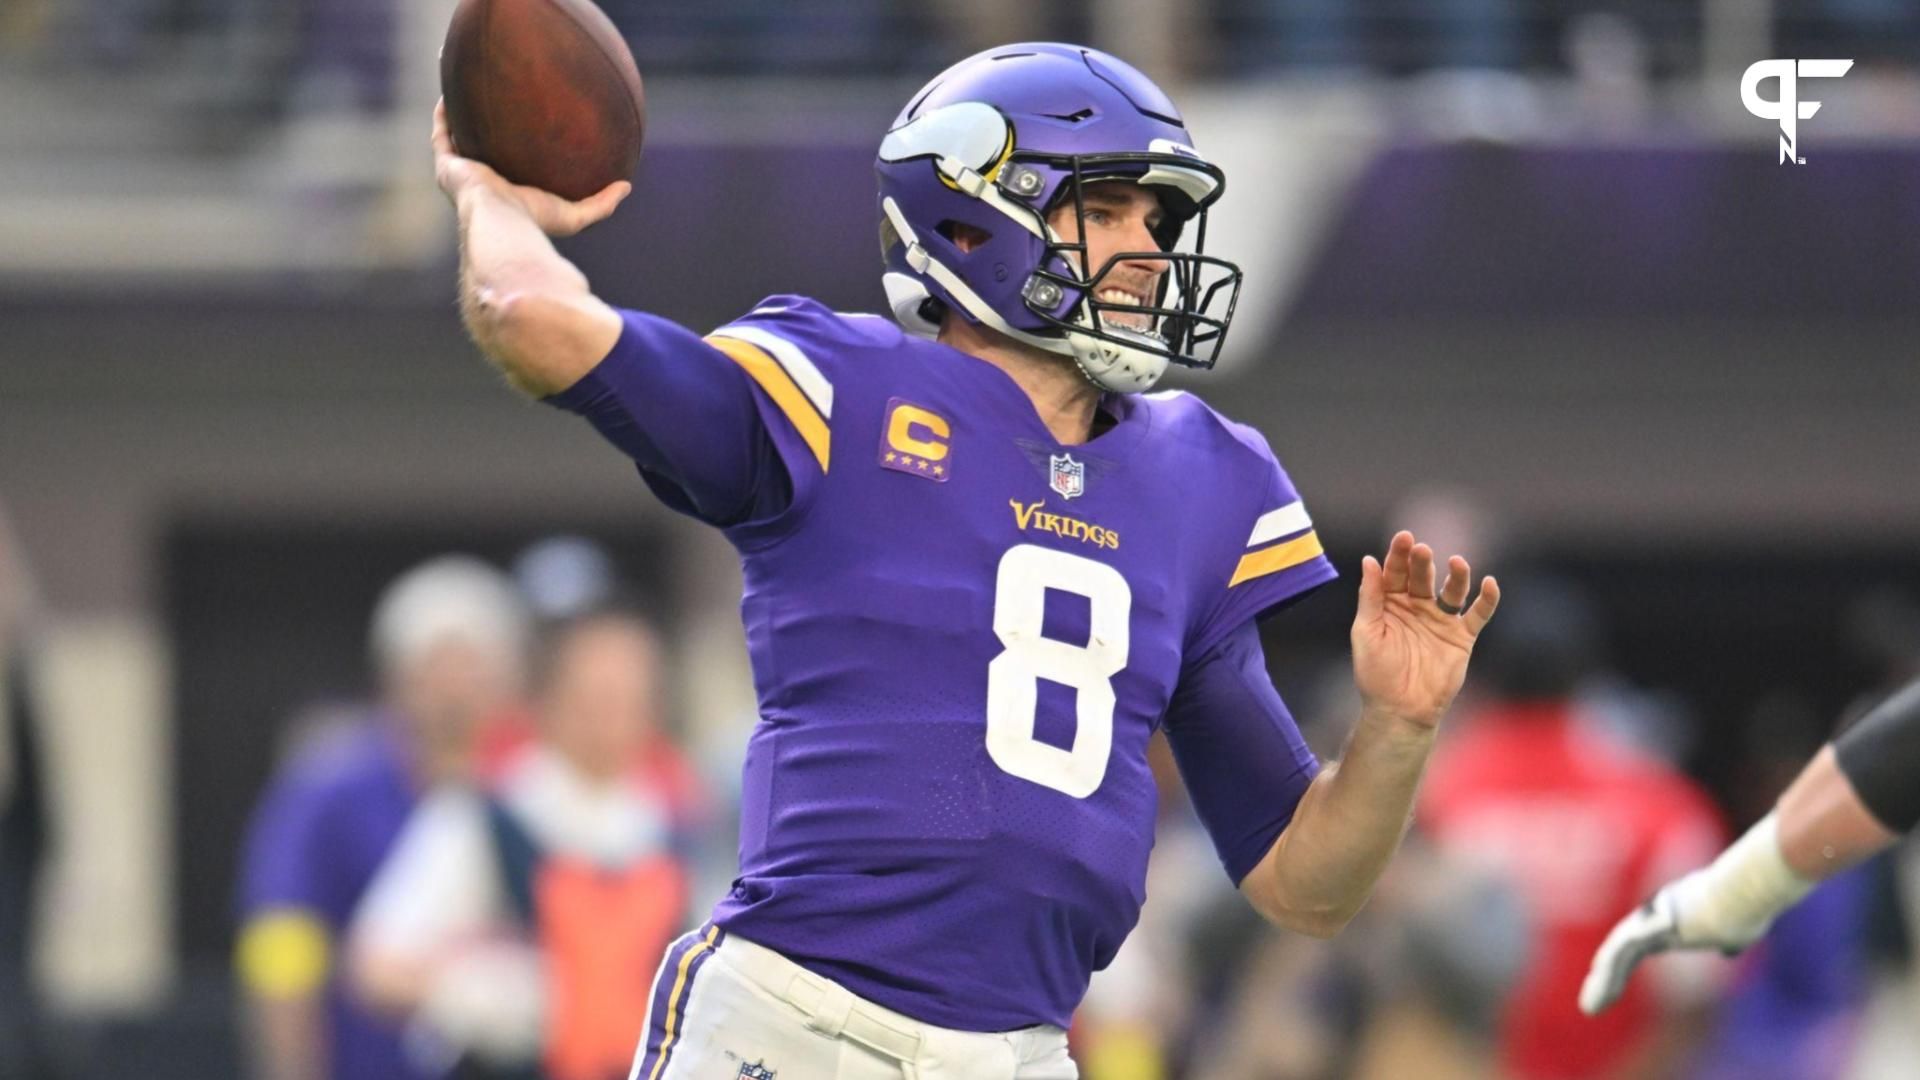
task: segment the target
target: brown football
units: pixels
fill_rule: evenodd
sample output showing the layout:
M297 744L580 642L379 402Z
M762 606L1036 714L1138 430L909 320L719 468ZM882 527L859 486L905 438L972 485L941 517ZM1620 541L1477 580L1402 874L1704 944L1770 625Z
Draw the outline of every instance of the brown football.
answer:
M588 197L613 182L631 178L639 158L644 130L644 97L641 78L631 53L610 19L590 0L459 0L441 53L441 80L450 132L458 153L488 164L513 183L531 185L573 200Z

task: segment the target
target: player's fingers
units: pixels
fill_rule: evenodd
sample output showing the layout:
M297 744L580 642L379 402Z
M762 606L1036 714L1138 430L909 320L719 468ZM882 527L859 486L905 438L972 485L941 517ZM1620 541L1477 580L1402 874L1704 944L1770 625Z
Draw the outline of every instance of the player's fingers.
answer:
M1356 620L1363 623L1368 622L1380 616L1384 606L1384 596L1381 564L1372 555L1363 557Z
M1488 576L1481 583L1478 596L1471 607L1467 608L1463 620L1470 633L1477 637L1493 616L1498 606L1501 595L1500 586L1494 577Z
M1438 594L1438 598L1445 609L1458 613L1464 610L1471 583L1471 567L1463 557L1455 555L1449 559L1446 578Z
M1430 546L1423 543L1414 544L1411 552L1408 585L1410 595L1419 599L1432 599L1435 594L1435 573L1434 554Z
M618 206L632 192L632 185L626 181L616 181L581 203L589 212L591 217L588 223L600 220L611 215Z
M451 154L455 153L448 124L444 97L435 106L431 139L432 147L437 154Z
M1383 571L1382 584L1385 591L1390 593L1407 591L1412 549L1414 545L1412 533L1403 530L1393 535L1382 566Z
M536 215L547 234L557 236L571 236L609 216L631 187L626 181L618 181L586 199L573 202L535 188L520 186L516 188L529 205L539 205Z

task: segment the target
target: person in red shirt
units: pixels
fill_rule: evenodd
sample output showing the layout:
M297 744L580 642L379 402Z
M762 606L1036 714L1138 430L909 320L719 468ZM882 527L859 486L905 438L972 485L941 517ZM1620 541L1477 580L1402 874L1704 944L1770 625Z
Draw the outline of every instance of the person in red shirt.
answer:
M1526 1080L1575 1080L1653 1075L1677 1057L1698 1027L1698 1012L1716 983L1718 961L1695 954L1629 991L1616 1009L1596 1019L1583 1016L1575 1001L1590 958L1617 919L1678 870L1700 864L1723 844L1723 828L1714 806L1697 785L1662 761L1592 729L1575 694L1598 654L1598 623L1576 591L1543 580L1512 591L1512 608L1481 646L1486 702L1436 754L1415 818L1443 849L1490 866L1519 890L1532 925L1532 960L1503 1007L1500 1053L1507 1071Z

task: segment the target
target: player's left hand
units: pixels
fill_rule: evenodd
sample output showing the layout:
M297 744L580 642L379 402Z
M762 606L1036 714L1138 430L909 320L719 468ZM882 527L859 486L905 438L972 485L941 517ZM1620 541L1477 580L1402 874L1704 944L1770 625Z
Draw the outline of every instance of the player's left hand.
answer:
M1351 633L1355 683L1366 707L1429 729L1436 726L1462 685L1474 643L1498 606L1500 591L1494 578L1486 577L1469 605L1473 576L1468 561L1456 555L1449 560L1446 578L1436 594L1434 552L1403 530L1391 540L1384 563L1368 556L1363 560L1358 609Z

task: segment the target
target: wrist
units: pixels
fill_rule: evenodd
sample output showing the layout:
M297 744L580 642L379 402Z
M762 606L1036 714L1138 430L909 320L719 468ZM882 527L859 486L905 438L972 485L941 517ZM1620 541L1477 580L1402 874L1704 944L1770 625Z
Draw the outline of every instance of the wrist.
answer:
M1761 935L1781 911L1796 904L1815 884L1795 872L1787 863L1780 848L1776 813L1771 812L1718 857L1712 864L1676 883L1676 923L1683 940L1741 948Z
M475 211L493 195L482 182L475 179L461 184L455 188L451 195L457 214L463 223L469 220Z
M1413 744L1431 745L1437 735L1440 714L1425 715L1388 707L1371 702L1363 702L1360 726L1388 739Z

